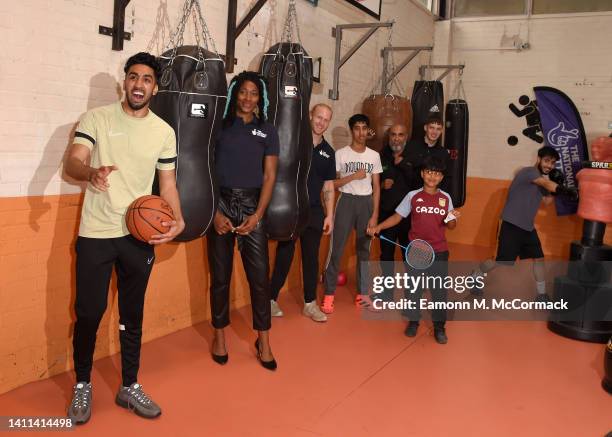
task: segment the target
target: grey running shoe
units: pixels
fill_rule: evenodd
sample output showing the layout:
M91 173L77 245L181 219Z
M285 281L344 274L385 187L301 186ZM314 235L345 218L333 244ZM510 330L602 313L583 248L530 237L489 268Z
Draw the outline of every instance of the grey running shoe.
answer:
M434 328L434 337L437 343L440 344L446 344L448 341L448 339L444 328Z
M74 387L73 398L67 413L67 417L71 419L73 424L83 424L90 420L92 404L92 388L91 383L83 382L78 382Z
M277 302L275 300L271 300L271 316L276 317L282 317L284 314Z
M310 318L314 321L319 322L327 322L327 317L320 309L317 304L316 300L304 304L303 315Z
M116 403L120 406L134 411L138 415L144 418L154 418L161 415L161 409L156 403L152 401L144 391L141 385L137 383L133 383L130 387L121 387L116 397Z
M473 296L480 297L484 296L484 288L481 288L473 287L469 289L470 294ZM473 280L477 280L477 278L480 278L483 283L484 281L484 274L479 274L475 272L477 271L472 271L469 276L475 279Z

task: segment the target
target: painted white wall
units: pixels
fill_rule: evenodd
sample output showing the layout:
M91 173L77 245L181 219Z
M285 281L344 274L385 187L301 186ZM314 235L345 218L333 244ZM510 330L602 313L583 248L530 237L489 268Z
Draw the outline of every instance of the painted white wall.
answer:
M132 0L126 10L126 31L133 32L133 40L124 42L124 51L111 51L111 38L98 34L98 25L112 26L113 0L20 0L14 2L0 1L0 39L3 43L0 57L0 196L7 197L77 193L82 187L61 178L61 162L70 142L70 135L80 115L91 108L113 102L121 96L122 67L128 56L142 50L148 50L155 54L160 54L177 23L183 0ZM302 0L297 0L302 42L312 56L323 58L320 84L315 84L312 99L313 103L327 101L328 90L331 86L335 40L331 37L331 28L338 24L374 22L373 18L342 0L320 0L317 8ZM380 51L388 41L387 30L380 30L341 69L340 100L331 102L335 116L328 136L337 148L348 143L347 117L361 109L361 103L373 87L381 71ZM237 72L258 67L260 55L280 37L287 8L287 0L270 0L236 42ZM383 2L381 20L395 19L393 45L429 45L433 42L434 24L431 14L412 0L391 0ZM227 1L201 0L203 12L220 54L225 52ZM418 64L425 62L428 55L421 55L398 76L404 90L416 79ZM365 31L346 31L343 51ZM240 0L238 16L243 16L253 1ZM194 43L194 32L190 21L184 43Z
M435 23L435 36L434 63L465 63L463 81L470 112L470 130L468 175L500 179L510 179L517 168L534 163L538 145L521 134L526 125L525 119L514 116L507 107L513 101L519 108L518 97L523 94L533 97L533 86L544 85L560 89L572 99L581 115L588 141L611 132L612 118L612 13L578 14L535 16L530 19L513 17L460 19ZM445 82L445 97L448 98L456 84L457 76L452 74ZM506 141L511 134L519 137L519 144L511 148ZM530 48L523 50L512 50L515 44L528 43Z

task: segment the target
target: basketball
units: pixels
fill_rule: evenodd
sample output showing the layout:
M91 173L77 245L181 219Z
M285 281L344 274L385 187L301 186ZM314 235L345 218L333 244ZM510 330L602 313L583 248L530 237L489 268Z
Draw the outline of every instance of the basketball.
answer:
M151 195L147 195L136 199L128 208L126 215L126 224L131 235L140 241L147 242L150 240L152 235L163 234L167 232L170 228L161 223L175 220L173 210L168 203L159 196Z

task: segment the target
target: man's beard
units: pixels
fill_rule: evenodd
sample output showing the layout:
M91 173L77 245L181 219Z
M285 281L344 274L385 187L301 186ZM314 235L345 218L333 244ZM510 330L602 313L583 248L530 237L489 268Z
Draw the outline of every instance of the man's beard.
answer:
M395 153L400 153L404 150L405 146L406 145L390 145L391 150Z
M139 110L146 106L150 101L150 98L147 100L137 104L132 102L130 98L129 97L126 99L129 107L133 110Z

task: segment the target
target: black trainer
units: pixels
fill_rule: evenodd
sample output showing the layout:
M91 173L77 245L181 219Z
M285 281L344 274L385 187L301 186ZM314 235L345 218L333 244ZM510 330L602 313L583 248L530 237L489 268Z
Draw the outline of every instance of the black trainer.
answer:
M448 341L444 328L434 328L434 337L437 343L440 344L446 344Z
M404 332L404 334L408 337L415 337L417 334L419 323L414 322L410 322L407 326Z

